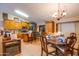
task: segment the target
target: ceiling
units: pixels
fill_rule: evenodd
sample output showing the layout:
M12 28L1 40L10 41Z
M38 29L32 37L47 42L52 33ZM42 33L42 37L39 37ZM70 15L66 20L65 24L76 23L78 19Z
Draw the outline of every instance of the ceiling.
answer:
M52 18L52 14L57 11L57 3L0 3L0 10L1 12L5 12L15 15L19 16L13 11L17 9L22 11L23 12L27 13L30 17L28 19L26 18L28 21L32 21L42 24L44 21L49 19ZM61 8L66 10L67 14L65 18L69 18L77 16L79 16L79 4L77 3L61 3Z

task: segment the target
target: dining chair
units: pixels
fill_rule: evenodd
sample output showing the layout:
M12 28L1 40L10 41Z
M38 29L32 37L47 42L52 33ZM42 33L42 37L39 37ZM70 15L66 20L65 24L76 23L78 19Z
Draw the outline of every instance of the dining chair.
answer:
M79 56L79 45L78 43L76 48L73 48L74 52L76 56Z
M46 56L50 55L54 55L55 51L55 49L49 45L49 44L46 37L44 36L42 36L41 39L41 56L43 56L43 52L47 53L46 54Z
M65 56L69 55L69 53L72 57L74 54L74 47L77 40L76 35L75 33L70 33L70 37L67 37L65 46L62 50L61 46L58 50L61 52L59 53L61 53Z
M69 43L67 43L67 48L65 52L66 52L66 53L70 51L71 56L75 55L74 54L74 47L76 43L77 39L76 37L71 37L67 38L67 42L68 40L69 39L70 40Z
M79 57L79 46L78 44L77 54Z

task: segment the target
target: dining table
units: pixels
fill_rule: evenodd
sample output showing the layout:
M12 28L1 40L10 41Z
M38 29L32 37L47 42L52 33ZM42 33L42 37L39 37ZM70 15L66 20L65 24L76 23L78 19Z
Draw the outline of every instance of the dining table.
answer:
M64 42L63 43L58 41L56 39L50 39L50 40L48 40L48 44L51 44L53 48L55 48L57 50L55 51L55 55L58 55L58 51L60 51L61 53L63 54L62 52L64 52L66 47L66 43ZM61 52L61 51L63 51Z

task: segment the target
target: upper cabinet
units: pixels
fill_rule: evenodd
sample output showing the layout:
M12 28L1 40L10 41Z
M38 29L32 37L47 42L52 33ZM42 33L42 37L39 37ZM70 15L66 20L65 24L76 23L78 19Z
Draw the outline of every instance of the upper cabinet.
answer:
M28 22L23 22L22 20L21 24L22 28L24 25L28 30L30 27Z
M4 23L4 28L7 29L22 29L23 25L24 26L28 29L29 29L29 23L25 22L17 22L13 20L5 20Z
M4 28L7 29L15 29L16 27L15 23L16 25L15 21L11 20L5 20L4 23Z
M16 22L16 27L15 25L16 29L21 29L22 27L21 22Z
M53 21L46 21L45 24L45 29L46 33L50 33L48 32L54 33L55 31L55 22Z

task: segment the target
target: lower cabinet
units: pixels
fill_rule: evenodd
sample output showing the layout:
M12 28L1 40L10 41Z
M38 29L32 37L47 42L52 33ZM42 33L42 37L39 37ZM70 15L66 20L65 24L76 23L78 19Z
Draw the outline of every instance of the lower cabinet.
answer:
M3 54L2 52L3 56L13 56L18 54L21 53L21 40L12 40L14 41L7 42L3 42Z

